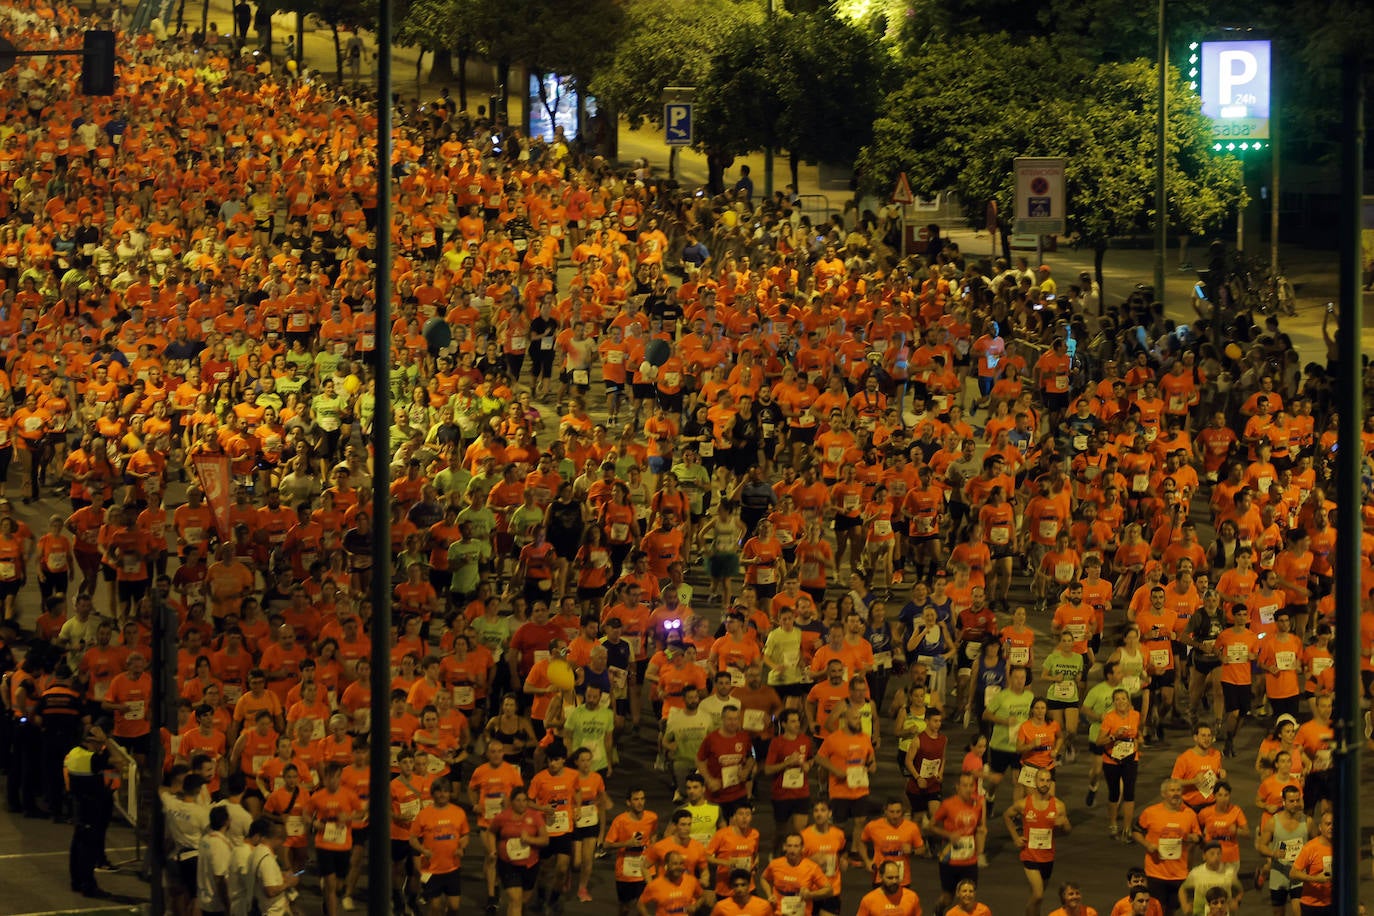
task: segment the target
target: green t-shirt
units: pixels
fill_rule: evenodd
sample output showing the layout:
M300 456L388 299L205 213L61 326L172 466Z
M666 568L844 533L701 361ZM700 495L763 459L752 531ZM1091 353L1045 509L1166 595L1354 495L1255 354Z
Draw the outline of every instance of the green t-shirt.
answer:
M537 506L527 507L522 504L512 512L509 521L509 529L517 545L524 546L532 541L531 532L534 525L543 523L545 512Z
M466 522L472 524L471 533L472 538L486 542L496 527L498 521L495 514L489 507L475 508L470 506L459 511L458 522L460 526Z
M460 594L472 594L476 592L480 581L480 562L491 557L491 544L484 536L455 542L449 547L448 558L451 575L451 591Z
M1046 657L1045 670L1051 674L1064 676L1065 680L1057 682L1052 682L1047 685L1047 699L1059 702L1067 702L1077 704L1079 700L1078 682L1082 674L1083 659L1079 655L1070 653L1066 654L1055 651Z
M1103 681L1089 689L1082 705L1098 717L1099 721L1095 721L1090 724L1089 735L1089 743L1097 744L1100 729L1100 719L1106 712L1112 708L1112 695L1119 685L1115 687L1107 682Z
M694 465L681 464L673 468L673 473L677 476L681 489L687 494L690 511L694 514L701 514L704 509L704 496L710 489L710 475L704 466L698 463Z
M565 729L570 738L568 744L569 750L585 747L592 751L592 770L603 770L608 764L604 738L613 731L614 723L614 712L604 700L598 710L590 710L584 705L575 706L566 716Z
M466 492L468 484L472 479L472 474L464 468L460 467L456 469L446 468L435 474L435 488L441 496L446 496L452 493L462 494Z
M1003 689L997 693L987 705L985 712L996 718L1008 718L1011 725L995 725L989 745L991 749L1012 753L1018 752L1017 733L1021 724L1028 720L1030 711L1035 695L1031 689L1025 689L1018 695L1009 689Z
M479 641L491 651L495 660L499 661L513 634L515 623L514 617L508 616L499 616L493 620L484 614L474 619L471 624L477 633Z

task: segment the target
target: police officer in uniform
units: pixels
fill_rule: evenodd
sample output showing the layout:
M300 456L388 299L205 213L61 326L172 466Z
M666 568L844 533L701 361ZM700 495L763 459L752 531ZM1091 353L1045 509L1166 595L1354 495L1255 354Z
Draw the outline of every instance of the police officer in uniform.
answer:
M48 810L56 822L65 822L67 818L66 794L62 771L64 759L70 750L81 741L82 729L83 697L72 685L72 672L66 661L58 661L54 674L55 681L41 693L32 711L33 720L41 732L41 752L39 778L46 795Z
M84 731L82 742L66 755L64 768L74 809L74 830L69 859L71 889L88 897L99 898L109 896L96 884L94 872L104 853L102 837L113 813L113 793L107 774L111 769L128 767L133 759L114 742L107 741L105 730L99 725L91 725Z

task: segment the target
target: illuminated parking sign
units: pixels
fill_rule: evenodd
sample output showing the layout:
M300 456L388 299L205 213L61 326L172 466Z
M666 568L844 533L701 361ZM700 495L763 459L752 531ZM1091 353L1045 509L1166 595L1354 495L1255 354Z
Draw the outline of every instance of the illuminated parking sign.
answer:
M1201 81L1202 113L1212 120L1215 140L1231 141L1270 140L1271 42L1266 40L1242 41L1213 41L1201 43Z

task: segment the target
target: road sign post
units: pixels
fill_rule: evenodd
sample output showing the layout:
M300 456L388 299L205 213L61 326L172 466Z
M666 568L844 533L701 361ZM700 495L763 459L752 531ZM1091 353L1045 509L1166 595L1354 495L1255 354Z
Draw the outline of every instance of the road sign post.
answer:
M693 140L693 127L692 122L693 106L692 102L669 102L664 105L664 136L666 145L680 147L692 145Z
M1058 235L1066 232L1065 186L1064 174L1065 162L1064 158L1035 158L1019 157L1014 161L1016 197L1012 232L1042 235Z

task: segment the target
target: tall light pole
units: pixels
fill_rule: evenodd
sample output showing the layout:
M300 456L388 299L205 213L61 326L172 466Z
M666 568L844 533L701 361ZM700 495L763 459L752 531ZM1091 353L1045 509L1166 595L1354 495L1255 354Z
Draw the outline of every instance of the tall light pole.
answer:
M771 200L774 186L774 156L773 135L773 126L769 124L769 142L765 149L764 178L763 198ZM776 0L766 0L767 22L770 28L767 33L771 36L771 28L775 15L775 6Z
M1167 150L1167 71L1166 0L1158 0L1157 20L1158 40L1157 58L1158 64L1158 106L1156 132L1157 152L1155 167L1155 194L1156 226L1154 275L1155 299L1161 303L1165 301L1165 263L1167 244L1167 207L1165 174Z
M1362 742L1360 622L1362 598L1361 573L1364 564L1359 537L1363 463L1360 430L1364 412L1361 364L1362 312L1362 254L1361 250L1364 148L1364 86L1366 58L1359 50L1349 50L1342 59L1341 190L1339 219L1340 261L1337 392L1336 407L1339 418L1335 484L1336 499L1340 501L1339 525L1351 534L1338 539L1335 572L1336 632L1341 635L1335 661L1336 678L1333 715L1335 796L1338 800L1334 819L1333 910L1344 914L1358 912L1360 857L1360 754Z

